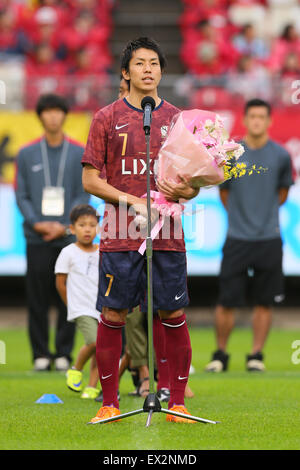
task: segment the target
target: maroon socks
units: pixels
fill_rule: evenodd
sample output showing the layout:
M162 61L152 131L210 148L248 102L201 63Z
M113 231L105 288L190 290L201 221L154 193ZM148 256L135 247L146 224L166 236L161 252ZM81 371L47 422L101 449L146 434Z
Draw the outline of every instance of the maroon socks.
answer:
M160 321L160 318L154 318L153 324L154 330L154 344L157 358L159 378L158 389L165 388L169 388L171 394L169 404L169 408L175 405L184 405L184 395L185 389L188 379L191 360L191 345L185 314L179 317ZM117 396L119 380L119 363L122 347L122 327L126 324L122 322L117 323L108 321L101 316L101 318L98 328L96 348L96 354L98 370L103 394L103 406L113 406L119 409L119 404Z
M115 408L119 408L119 404L117 396L119 381L119 363L122 347L122 327L126 324L122 322L119 323L107 321L102 315L100 321L98 328L96 347L96 356L100 382L102 387L103 397L103 406L114 406Z
M189 334L186 322L186 316L184 314L177 318L167 319L161 320L165 330L166 348L166 355L168 359L170 387L170 400L168 405L169 409L175 405L184 405L184 394L186 385L188 381L192 350L190 340Z
M158 316L153 316L153 338L154 346L156 357L158 376L157 390L164 388L170 389L169 382L169 371L166 356L165 331L160 319Z

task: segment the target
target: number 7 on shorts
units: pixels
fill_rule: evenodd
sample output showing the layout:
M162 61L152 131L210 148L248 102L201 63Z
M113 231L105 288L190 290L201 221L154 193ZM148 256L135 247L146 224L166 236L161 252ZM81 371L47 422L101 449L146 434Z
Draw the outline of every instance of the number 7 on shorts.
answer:
M109 296L111 290L112 284L114 277L114 276L110 274L106 274L106 277L109 278L109 282L108 287L106 291L105 296Z

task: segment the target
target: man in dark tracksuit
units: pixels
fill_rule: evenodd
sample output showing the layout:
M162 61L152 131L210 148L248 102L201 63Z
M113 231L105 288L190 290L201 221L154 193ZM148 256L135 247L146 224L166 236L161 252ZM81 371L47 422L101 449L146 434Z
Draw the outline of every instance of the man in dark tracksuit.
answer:
M268 130L271 124L271 105L260 99L252 99L246 103L244 111L244 124L246 128L246 134L242 142L245 150L239 161L244 162L248 168L263 167L266 171L246 175L242 177L225 181L220 187L220 197L228 215L228 227L227 236L223 249L223 255L219 280L219 297L215 315L215 321L217 350L213 353L211 362L205 367L208 372L222 372L228 369L229 355L226 351L229 339L234 326L234 317L235 309L246 305L249 271L253 276L252 293L253 315L252 324L253 340L251 353L246 355L246 370L260 372L265 370L263 351L272 323L272 306L280 304L284 298L284 281L282 269L282 241L279 222L279 208L287 199L289 188L293 184L291 160L287 151L269 137Z
M81 159L83 152L83 146L70 140L63 132L62 128L68 111L68 106L62 97L55 95L42 95L38 101L36 110L46 134L41 138L27 145L20 150L17 160L16 187L16 197L18 206L24 218L24 232L27 244L27 268L26 283L29 312L29 333L32 349L35 370L50 370L52 356L49 351L48 340L48 312L52 299L58 311L58 317L56 327L56 343L55 366L57 370L66 370L69 366L74 339L75 328L72 323L67 322L66 309L55 288L54 266L61 249L75 240L68 230L70 210L77 204L88 203L89 195L84 192L81 181Z

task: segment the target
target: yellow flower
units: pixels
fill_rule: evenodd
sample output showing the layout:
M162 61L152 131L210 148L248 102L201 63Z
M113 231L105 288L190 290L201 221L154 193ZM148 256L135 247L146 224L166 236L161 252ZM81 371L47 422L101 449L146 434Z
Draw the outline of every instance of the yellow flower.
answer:
M262 167L256 168L256 164L252 165L252 167L247 169L247 167L246 163L234 163L234 162L233 158L230 162L230 159L223 167L224 175L224 179L227 180L233 178L238 178L242 177L246 174L251 175L255 172L259 174L263 171L265 172L268 169Z

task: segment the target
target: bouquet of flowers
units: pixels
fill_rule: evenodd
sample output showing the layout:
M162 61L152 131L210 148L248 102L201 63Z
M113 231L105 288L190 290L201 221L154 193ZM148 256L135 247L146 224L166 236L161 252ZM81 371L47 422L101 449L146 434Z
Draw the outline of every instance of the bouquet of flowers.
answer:
M247 173L246 164L238 164L237 161L244 152L244 147L240 144L228 139L228 134L224 127L224 123L220 116L215 113L207 111L195 109L181 112L174 117L167 137L159 152L156 175L158 180L166 179L175 183L179 182L178 175L185 177L193 188L220 184L228 178L242 176Z
M244 152L243 146L233 140L230 140L221 117L215 113L196 109L182 112L173 117L167 137L159 152L154 169L156 180L160 181L167 180L174 183L180 183L180 177L184 177L193 188L217 185L231 178L241 177L247 173L259 172L263 169L254 165L248 169L245 163L238 163L238 159ZM162 226L166 217L181 217L184 209L183 204L169 201L160 192L152 191L151 196L153 202L151 207L156 210L159 215L159 219L151 231L152 240L156 237ZM136 216L136 223L145 229L147 221L144 216ZM138 251L143 254L146 247L145 241Z

